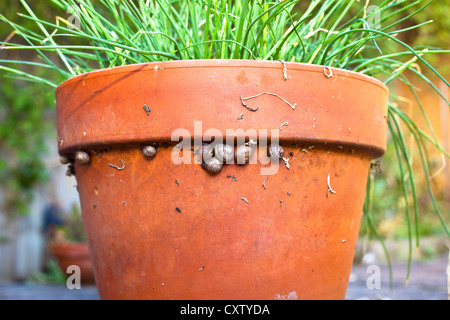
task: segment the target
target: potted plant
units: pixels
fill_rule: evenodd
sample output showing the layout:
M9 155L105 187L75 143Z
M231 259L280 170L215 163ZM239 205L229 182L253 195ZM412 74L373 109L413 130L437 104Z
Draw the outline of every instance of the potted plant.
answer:
M356 244L371 160L384 154L388 128L399 151L401 166L408 153L399 122L404 123L422 148L424 139L441 150L438 143L423 132L394 103L396 96L386 87L394 80L404 81L414 91L404 74L406 70L415 72L414 63L421 62L448 85L447 81L423 58L427 54L447 52L443 50L413 49L395 36L412 28L398 29L403 13L413 5L403 1L383 1L376 8L352 1L236 1L112 1L94 5L87 1L53 1L71 15L66 20L58 16L57 24L37 17L25 0L21 0L26 12L22 17L36 22L41 32L31 32L1 16L28 44L3 43L5 49L35 49L43 62L25 62L34 66L54 69L65 81L61 84L6 66L0 68L55 87L58 118L58 146L63 162L69 165L68 173L76 175L87 236L100 297L107 299L344 299ZM399 46L389 53L380 52L383 40ZM49 51L60 60L57 64L45 54ZM410 165L405 168L413 178ZM382 82L369 76L379 76Z
M72 273L67 273L70 266L77 266L80 271L80 279L82 283L89 284L94 284L95 282L91 260L85 234L80 210L78 205L73 205L72 209L69 215L65 216L61 223L55 227L50 243L50 253L57 261L62 273L68 276Z

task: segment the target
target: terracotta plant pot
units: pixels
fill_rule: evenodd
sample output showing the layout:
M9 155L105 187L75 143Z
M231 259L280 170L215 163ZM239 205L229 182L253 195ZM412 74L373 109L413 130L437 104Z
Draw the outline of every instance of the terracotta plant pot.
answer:
M84 222L100 296L104 299L344 299L357 241L370 161L384 153L386 143L388 88L375 79L345 70L295 63L231 60L189 60L132 65L80 75L61 84L56 93L58 120L59 151L73 160L76 151L82 150L90 155L89 165L74 164ZM207 174L200 164L175 164L171 159L176 141L171 141L172 133L180 128L191 133L193 138L205 138L208 129L217 128L225 137L227 129L262 130L278 129L286 122L279 133L279 143L284 149L289 169L282 160L276 175L261 175L262 164L226 164L218 175ZM154 158L143 156L141 146L158 144L159 150ZM240 99L267 93L245 101L246 106L259 109L249 112ZM202 128L194 133L194 121L201 121Z
M72 243L70 242L56 242L51 244L50 251L53 256L57 259L59 266L61 270L65 275L69 276L71 274L66 274L67 268L72 265L77 265L80 269L80 277L81 283L86 284L95 284L95 281L92 264L90 258L89 249L87 243L83 242Z

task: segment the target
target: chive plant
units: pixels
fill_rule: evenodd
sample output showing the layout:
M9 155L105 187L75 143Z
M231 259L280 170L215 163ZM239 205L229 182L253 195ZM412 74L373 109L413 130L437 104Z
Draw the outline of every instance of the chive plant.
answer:
M40 60L24 61L0 60L0 69L6 73L54 87L62 80L97 69L156 61L196 59L245 59L293 61L347 69L378 78L390 86L394 82L404 82L415 98L417 105L423 115L432 134L428 134L397 106L396 101L401 98L395 94L395 87L391 87L388 120L391 141L394 145L402 179L410 244L410 263L413 243L419 245L418 198L416 190L415 175L411 163L411 152L405 141L405 134L409 132L416 143L426 178L428 191L436 213L446 234L450 235L443 216L437 204L430 181L429 160L426 148L431 145L445 157L450 158L450 154L440 146L417 93L417 89L408 78L413 75L427 85L449 105L449 101L429 75L448 86L448 81L425 60L428 55L450 53L450 50L422 47L414 48L398 39L400 34L433 22L427 21L401 29L403 24L432 3L424 0L383 0L372 6L370 1L350 0L317 0L303 1L295 0L273 1L251 0L76 0L51 0L67 14L63 17L38 18L26 0L20 0L24 12L18 13L20 17L35 22L37 30L30 30L0 14L3 28L9 26L12 32L6 41L0 43L3 50L34 50ZM372 203L373 175L369 175L368 191L364 208L367 219L374 235L378 236L371 212ZM30 67L53 69L56 76L52 78L44 78L26 71ZM427 74L417 67L418 63L428 70ZM22 38L19 43L12 42L16 38Z

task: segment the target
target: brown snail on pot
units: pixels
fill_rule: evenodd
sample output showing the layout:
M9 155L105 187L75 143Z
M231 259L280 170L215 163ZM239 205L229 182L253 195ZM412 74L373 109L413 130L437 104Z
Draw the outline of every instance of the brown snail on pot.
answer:
M251 151L252 153L251 147L246 145L242 145L237 148L236 151L235 155L236 163L240 165L246 164L249 162Z
M217 159L213 157L206 160L206 161L202 163L202 168L209 172L213 173L217 173L221 171L223 167L223 164Z
M213 145L212 144L204 143L203 142L201 149L202 147L202 157L204 162L209 159L213 157L214 155L214 149L215 149Z
M214 148L214 157L222 163L230 163L233 161L234 157L234 147L230 145L226 144L216 144Z
M270 146L267 153L268 157L274 160L278 159L282 159L284 155L284 149L282 146L278 145L270 145Z
M149 157L153 157L155 156L157 151L155 147L153 146L146 146L142 148L142 153L143 151L144 156Z
M85 165L89 163L90 162L90 158L89 154L83 151L77 151L75 155L75 160L78 164Z
M64 155L60 156L60 160L59 158L61 164L65 165L70 163L70 160L68 156Z

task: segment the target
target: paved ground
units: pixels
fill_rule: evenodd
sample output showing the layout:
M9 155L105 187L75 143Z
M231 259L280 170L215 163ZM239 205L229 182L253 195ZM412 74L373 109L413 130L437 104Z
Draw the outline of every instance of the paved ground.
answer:
M448 256L431 261L412 264L409 282L407 287L405 287L405 282L407 271L407 263L397 263L392 266L393 279L391 292L389 282L389 270L387 266L380 266L380 282L379 289L375 288L371 289L369 287L375 287L376 267L369 268L369 265L358 265L353 268L348 287L346 299L350 300L363 299L368 299L372 300L377 299L408 300L448 300L448 279L447 270L449 263Z
M387 266L373 267L369 268L369 265L358 265L354 266L350 280L346 298L348 300L367 299L371 300L382 299L407 300L448 300L447 277L448 257L443 257L426 263L413 263L411 271L410 280L407 288L405 288L406 264L402 263L393 265L393 290L391 295L389 287L389 272ZM5 284L0 284L0 300L98 300L99 298L97 290L95 286L82 286L80 290L70 290L63 286L36 284L14 283L7 283ZM371 290L367 285L375 287Z

